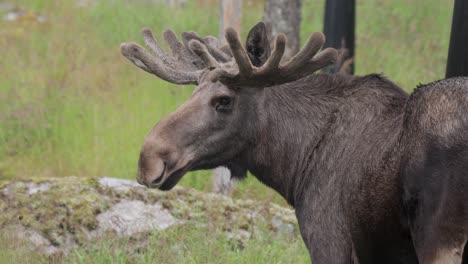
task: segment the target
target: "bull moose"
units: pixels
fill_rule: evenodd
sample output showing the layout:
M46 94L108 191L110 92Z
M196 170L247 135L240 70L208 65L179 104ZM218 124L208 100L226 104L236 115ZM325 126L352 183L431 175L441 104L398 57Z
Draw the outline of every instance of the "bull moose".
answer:
M120 52L138 67L171 83L198 85L189 99L174 112L157 123L143 142L138 164L138 182L149 187L168 191L189 171L225 166L230 169L233 177L245 178L248 170L262 182L282 195L295 209L302 237L307 246L313 263L468 263L467 242L468 232L468 78L454 78L419 86L411 95L381 75L373 74L361 77L337 74L333 75L313 73L336 61L338 51L328 48L319 52L324 42L323 33L313 33L303 48L288 61L282 62L286 39L285 35L278 34L272 46L265 32L265 24L259 23L250 30L244 49L236 31L227 28L225 35L228 45L221 47L214 37L202 38L193 32L183 33L181 44L172 30L165 31L164 36L172 51L172 57L162 50L149 29L143 29L143 38L150 52L135 43L123 43Z

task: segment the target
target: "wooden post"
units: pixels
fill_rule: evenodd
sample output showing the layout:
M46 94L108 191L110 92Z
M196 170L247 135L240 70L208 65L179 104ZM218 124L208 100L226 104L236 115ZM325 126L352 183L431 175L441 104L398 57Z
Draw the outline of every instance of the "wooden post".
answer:
M220 3L219 29L219 39L223 45L225 43L224 34L226 28L231 27L235 29L240 35L241 29L241 24L242 4L242 0L221 0Z
M355 0L326 0L325 8L324 29L324 33L326 37L326 41L324 47L332 47L338 49L344 49L346 53L343 58L342 56L336 65L327 68L325 71L329 73L337 73L344 64L351 58L354 62L355 41ZM346 71L347 73L354 74L354 63L351 63Z
M272 41L274 36L279 33L284 33L287 37L287 47L283 59L287 59L298 53L300 46L300 35L301 9L301 0L266 0L265 4L265 8L263 21L265 22L269 39Z
M447 63L446 74L446 78L454 77L459 76L468 76L468 0L455 0L454 7L452 22L450 41Z
M242 0L221 0L220 3L219 31L219 39L221 44L225 44L224 32L226 28L231 27L235 29L240 35L241 28ZM227 168L219 167L213 170L212 189L213 192L222 194L226 195L230 195L235 187L235 180L231 178L231 173Z

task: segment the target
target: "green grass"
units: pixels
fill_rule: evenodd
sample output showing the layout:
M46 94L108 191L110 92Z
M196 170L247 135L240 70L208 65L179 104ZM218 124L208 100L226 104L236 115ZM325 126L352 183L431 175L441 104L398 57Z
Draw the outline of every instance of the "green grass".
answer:
M32 250L26 244L19 241L10 235L7 235L0 231L0 263L46 263L47 259L45 256L36 253Z
M25 245L9 237L0 237L0 263L75 263L79 264L94 263L162 263L167 264L194 263L307 263L311 260L301 239L284 237L255 237L245 242L227 238L223 232L214 230L213 227L203 227L191 225L181 225L162 232L157 232L129 238L103 237L92 244L76 248L66 256L57 254L48 257L33 253L27 249Z
M310 261L303 242L298 239L294 239L267 237L256 237L243 244L229 239L223 234L214 232L207 227L181 226L167 231L150 235L142 247L138 247L139 239L132 239L106 240L91 249L83 250L75 250L64 262L81 263L90 263L98 260L102 263L182 263L306 263Z
M76 7L69 1L44 1L17 1L19 6L46 15L50 20L44 24L35 23L27 19L15 23L0 21L0 49L8 50L0 64L0 72L5 73L0 80L0 98L5 99L5 104L0 105L1 114L0 141L0 177L35 176L64 176L68 175L97 176L106 175L125 178L134 178L139 149L146 134L159 119L172 111L189 96L193 87L168 84L135 68L119 54L120 42L133 40L141 42L140 29L145 26L151 26L159 37L165 28L172 28L178 32L194 28L204 36L217 31L217 9L207 12L208 2L199 6L193 2L183 9L172 9L161 6L149 6L142 1L131 4L127 1L100 1L95 7L86 9ZM193 172L180 183L203 190L211 190L210 172ZM259 7L246 5L246 15L251 21L244 23L252 24L262 17ZM237 192L248 193L249 187L258 188L261 184L252 179L241 184ZM263 198L281 200L272 192L261 186Z
M193 29L203 35L217 34L218 8L210 5L217 1L189 1L187 8L174 8L147 5L146 1L102 0L93 8L80 8L74 5L75 1L43 0L38 1L16 0L19 7L48 16L48 22L43 24L36 23L26 18L18 22L0 21L0 49L4 51L0 64L0 177L7 178L22 176L100 176L105 175L124 178L134 178L139 149L146 134L158 120L176 109L190 94L192 86L178 86L164 82L134 67L119 54L119 43L126 41L141 41L140 28L150 25L159 37L164 29L171 28L178 32ZM447 53L453 0L420 0L372 1L358 1L357 12L356 74L383 73L410 92L417 84L443 78ZM304 1L301 35L303 41L312 32L322 30L323 1ZM250 176L247 181L241 182L234 196L275 200L282 203L280 198ZM211 190L210 172L192 172L182 180L181 184L203 190ZM263 8L260 0L244 4L243 26L248 27L261 19Z
M0 49L4 51L0 65L0 123L0 177L33 176L60 176L71 175L94 176L107 175L125 178L134 178L138 154L141 143L147 133L158 120L172 111L189 96L193 87L168 84L134 67L119 54L119 43L131 40L141 42L140 29L145 26L151 26L158 37L166 27L176 31L195 30L204 35L217 33L218 9L215 1L189 1L187 8L174 8L147 5L145 1L101 0L93 8L78 8L74 1L44 0L37 1L17 0L18 6L48 16L48 23L39 24L25 18L19 22L0 21ZM383 73L410 92L417 84L443 78L448 44L453 0L420 0L372 1L358 1L357 16L356 72L361 75L374 72ZM312 32L322 30L323 1L304 1L301 34L303 40ZM263 9L261 1L245 3L243 24L246 28L261 19ZM196 172L184 178L182 184L205 190L210 189L210 172ZM239 193L249 195L248 188L260 189L261 198L279 199L252 178L240 184Z

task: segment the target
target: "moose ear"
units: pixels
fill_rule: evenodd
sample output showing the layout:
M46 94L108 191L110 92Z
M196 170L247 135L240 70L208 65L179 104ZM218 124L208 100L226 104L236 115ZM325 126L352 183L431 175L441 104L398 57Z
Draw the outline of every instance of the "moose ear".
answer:
M262 66L266 61L269 57L271 52L270 45L267 35L265 23L261 22L257 24L249 31L246 42L246 47L247 53L253 65L257 67Z

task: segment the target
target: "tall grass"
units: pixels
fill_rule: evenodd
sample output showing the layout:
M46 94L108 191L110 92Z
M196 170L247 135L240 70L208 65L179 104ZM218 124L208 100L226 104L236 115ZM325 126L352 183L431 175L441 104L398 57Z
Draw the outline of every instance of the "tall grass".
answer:
M54 254L47 256L34 252L33 247L16 239L10 235L6 235L0 231L0 263L65 263L84 264L93 263L98 264L103 263L162 263L166 264L197 263L308 263L310 258L305 246L301 239L295 236L280 235L276 236L268 236L268 230L263 230L257 235L248 240L229 239L224 232L213 227L188 224L178 226L172 227L162 232L155 232L151 234L142 234L138 236L121 238L114 236L105 236L98 239L89 244L81 245L71 250L68 255Z
M34 252L33 248L28 244L23 241L20 241L15 237L10 234L6 234L2 229L0 232L0 263L47 263L47 257L38 253L39 252Z
M203 35L217 34L218 11L217 2L212 0L189 1L185 8L174 8L151 4L147 1L101 0L91 7L79 8L73 0L15 0L19 7L46 15L47 23L37 23L32 19L22 19L16 22L0 21L0 48L3 52L0 67L0 177L63 176L69 175L98 176L106 175L125 178L134 178L139 149L144 136L160 118L172 111L189 96L193 87L168 84L132 66L119 53L119 43L131 40L140 42L139 30L146 25L152 27L158 37L165 28L171 28L178 32L194 30ZM382 73L410 92L418 83L442 78L444 74L448 43L453 0L368 0L357 2L357 47L355 60L357 74ZM304 0L301 36L304 41L310 32L322 30L323 0ZM237 194L265 199L279 199L251 177L241 184ZM245 1L243 13L244 36L247 28L262 18L262 1ZM196 172L183 178L182 184L205 190L210 188L209 172Z
M308 263L310 259L304 244L299 238L290 239L285 237L255 237L244 243L229 239L221 232L214 232L207 227L185 226L180 226L164 232L154 233L145 239L107 239L86 250L78 249L72 252L69 257L65 258L63 262L78 263L162 263L168 264L193 263ZM141 244L141 240L146 241Z

